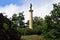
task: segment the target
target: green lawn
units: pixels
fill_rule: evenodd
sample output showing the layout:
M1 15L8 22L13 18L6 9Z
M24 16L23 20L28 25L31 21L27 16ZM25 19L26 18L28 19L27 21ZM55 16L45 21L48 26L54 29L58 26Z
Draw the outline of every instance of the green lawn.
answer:
M45 40L43 36L33 35L28 35L26 36L22 36L21 39L24 40Z

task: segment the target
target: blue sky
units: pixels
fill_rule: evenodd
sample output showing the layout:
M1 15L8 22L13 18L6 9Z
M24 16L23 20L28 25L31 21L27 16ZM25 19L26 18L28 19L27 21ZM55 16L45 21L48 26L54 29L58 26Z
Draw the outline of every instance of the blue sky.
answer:
M36 3L34 4L40 5L48 3L52 3L54 1L52 0L0 0L0 6L5 6L11 4L13 4L21 6L24 4L26 4L24 3L30 1L28 4L31 2L32 3Z
M0 0L0 6L3 6L11 4L22 5L23 5L23 1L21 0Z
M24 11L25 19L25 21L29 20L29 8L31 2L33 5L33 11L34 9L33 13L33 17L36 16L44 18L46 15L51 15L49 14L53 8L53 5L51 4L60 2L60 0L0 0L0 12L7 13L3 15L7 15L9 19L10 18L10 16L11 18L14 13L18 14L20 12Z

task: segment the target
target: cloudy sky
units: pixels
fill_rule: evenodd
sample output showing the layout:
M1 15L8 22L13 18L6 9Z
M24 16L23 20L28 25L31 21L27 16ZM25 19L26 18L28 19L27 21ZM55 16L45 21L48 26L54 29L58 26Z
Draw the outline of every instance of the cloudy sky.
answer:
M36 16L42 17L43 19L46 15L50 15L49 14L53 8L53 5L51 4L60 2L60 0L0 0L0 14L1 12L5 13L7 13L3 15L8 15L8 19L9 18L15 13L18 14L20 12L24 11L25 19L26 22L29 18L29 9L30 3L32 3L34 12L33 13L33 17Z

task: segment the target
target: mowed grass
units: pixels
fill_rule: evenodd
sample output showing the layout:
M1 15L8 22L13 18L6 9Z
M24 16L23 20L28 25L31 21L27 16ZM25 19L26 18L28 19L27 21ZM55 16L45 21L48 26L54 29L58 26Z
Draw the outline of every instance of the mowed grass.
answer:
M36 35L29 35L25 36L22 36L21 39L24 40L44 40L46 39L42 36Z

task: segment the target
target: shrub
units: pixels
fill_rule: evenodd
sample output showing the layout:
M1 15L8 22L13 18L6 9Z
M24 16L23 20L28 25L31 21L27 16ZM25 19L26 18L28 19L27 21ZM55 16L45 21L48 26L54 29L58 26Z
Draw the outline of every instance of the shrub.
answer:
M29 35L33 34L33 30L28 28L17 28L18 31L21 32L22 35Z
M34 34L41 35L42 31L42 27L40 26L35 27L34 30L33 28Z

